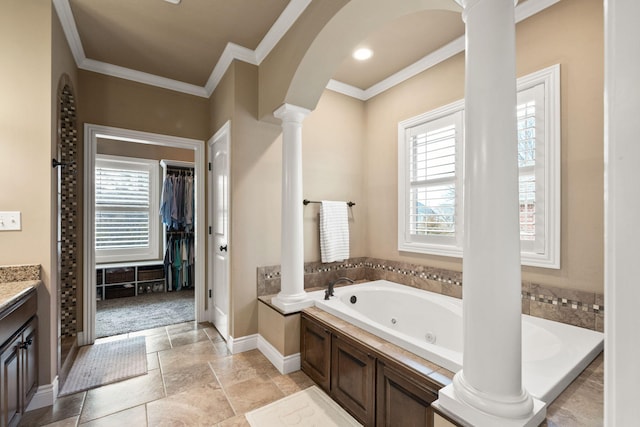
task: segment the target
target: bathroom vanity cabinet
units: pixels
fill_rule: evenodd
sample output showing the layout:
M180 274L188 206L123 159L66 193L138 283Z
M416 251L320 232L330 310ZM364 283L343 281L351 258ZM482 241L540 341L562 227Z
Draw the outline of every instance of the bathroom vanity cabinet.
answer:
M433 414L430 404L437 399L437 393L440 386L430 379L409 368L383 352L367 345L353 338L346 333L304 312L301 316L301 369L355 418L366 426L433 426Z
M17 425L20 419L37 388L37 374L38 358L37 335L36 292L32 293L5 310L0 319L0 427L12 427Z

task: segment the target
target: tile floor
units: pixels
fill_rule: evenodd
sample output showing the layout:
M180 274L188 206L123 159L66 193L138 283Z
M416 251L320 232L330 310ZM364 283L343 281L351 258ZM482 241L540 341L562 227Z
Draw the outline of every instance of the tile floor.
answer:
M282 376L258 350L232 355L227 351L225 343L215 329L208 323L199 324L189 322L102 339L106 340L138 335L146 336L148 374L58 399L53 406L28 412L23 416L19 426L73 427L78 426L97 427L106 426L217 426L221 427L250 426L243 414L313 385L312 380L300 371Z

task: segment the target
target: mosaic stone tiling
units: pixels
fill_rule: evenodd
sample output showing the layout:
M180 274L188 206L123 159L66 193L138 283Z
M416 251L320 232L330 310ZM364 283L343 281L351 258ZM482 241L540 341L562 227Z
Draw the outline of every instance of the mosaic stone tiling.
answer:
M573 309L597 314L600 313L604 313L604 305L596 304L591 304L580 301L577 301L565 298L549 296L542 294L535 295L529 292L523 291L522 296L523 299L527 299L553 305L565 307L569 307Z
M408 263L370 258L353 258L340 263L324 264L318 262L305 264L304 289L323 286L338 277L345 276L353 279L376 280L383 279L418 288L455 297L461 298L463 282L461 272ZM523 313L597 330L603 330L604 299L602 294L582 292L549 286L544 286L544 292L531 292L529 282L522 282ZM273 295L280 291L280 266L270 266L257 268L258 296ZM585 297L585 301L576 298L577 294ZM533 303L541 306L532 307Z
M26 265L4 266L0 266L0 283L4 283L17 281L40 280L40 273L41 269L39 264L34 265Z
M78 253L79 247L77 225L79 220L78 215L78 137L76 123L76 117L75 98L69 85L64 85L59 96L59 136L58 145L59 161L66 165L58 168L59 202L58 211L59 239L59 251L58 255L59 271L59 286L61 337L74 337L77 332L77 289Z

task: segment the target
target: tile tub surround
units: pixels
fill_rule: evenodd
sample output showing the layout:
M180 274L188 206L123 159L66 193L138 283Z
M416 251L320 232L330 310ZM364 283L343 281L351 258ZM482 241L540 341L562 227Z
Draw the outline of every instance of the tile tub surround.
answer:
M344 276L357 281L362 280L372 281L382 279L445 295L461 298L463 282L461 272L402 262L362 257L335 263L325 264L319 262L305 263L304 282L304 289L324 287L331 281ZM522 313L602 332L604 331L604 294L580 291L522 281ZM257 267L257 297L273 296L280 291L280 266Z
M0 284L8 282L13 282L35 280L40 280L40 267L39 263L34 265L22 265L4 266L0 266Z

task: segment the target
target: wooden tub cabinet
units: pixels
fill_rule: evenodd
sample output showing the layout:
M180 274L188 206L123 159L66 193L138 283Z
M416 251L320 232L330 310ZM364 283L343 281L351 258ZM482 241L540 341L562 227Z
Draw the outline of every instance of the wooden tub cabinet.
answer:
M433 427L433 414L431 403L436 400L440 384L343 332L304 311L301 316L301 367L318 385L357 420L365 426L392 427Z

